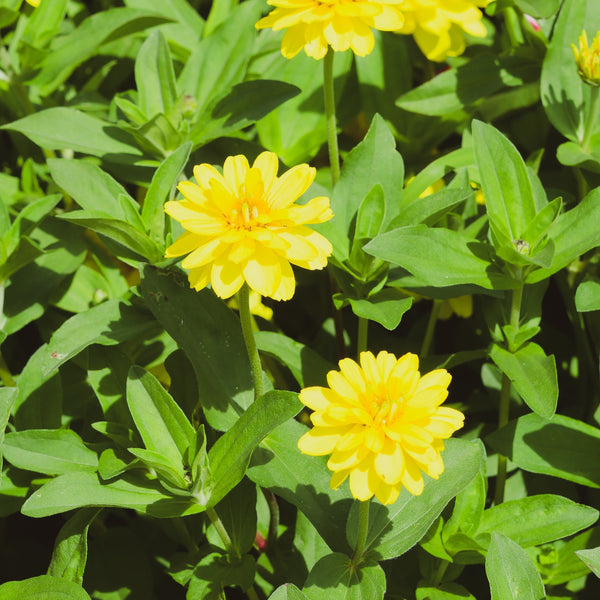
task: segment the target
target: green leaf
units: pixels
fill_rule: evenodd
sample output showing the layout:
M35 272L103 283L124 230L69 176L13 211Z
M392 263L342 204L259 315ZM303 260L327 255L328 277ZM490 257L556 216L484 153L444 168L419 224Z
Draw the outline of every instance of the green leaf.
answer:
M2 482L3 464L3 453L2 449L6 426L10 417L12 408L16 398L17 392L16 388L4 387L0 389L0 483Z
M152 240L160 246L164 247L165 220L164 205L166 200L170 200L174 195L179 177L186 165L190 155L192 143L186 142L163 161L153 176L152 181L144 200L142 211L142 218Z
M377 322L390 331L394 330L399 324L405 312L409 310L412 305L414 298L408 297L402 292L393 288L386 288L371 295L366 299L349 299L352 310L358 317L368 319Z
M466 284L473 284L488 289L509 289L515 286L514 282L503 274L493 263L493 254L489 245L467 238L456 231L440 228L430 228L423 225L403 227L381 234L363 247L364 251L390 263L404 268L420 279L424 284L439 287Z
M547 356L539 345L529 342L515 352L511 352L494 343L490 352L490 357L494 362L509 378L522 398L531 409L540 416L548 419L552 417L556 410L558 395L558 385L555 359L553 355Z
M233 426L217 440L208 453L209 461L215 483L209 501L209 506L213 506L241 481L246 471L250 458L256 447L274 428L291 419L301 410L302 406L295 393L282 391L271 391L258 398L243 414Z
M586 312L600 310L600 281L593 279L587 279L580 284L577 288L575 296L575 301L576 307L579 312Z
M254 581L256 566L254 558L248 554L238 558L228 555L224 556L219 553L213 552L201 559L195 568L191 578L186 598L188 600L220 600L223 596L223 591L226 586L237 586L244 590L248 589Z
M481 181L481 186L485 199L485 204L493 234L498 232L509 238L511 243L523 238L523 234L542 206L536 207L532 185L524 161L512 143L495 128L480 121L474 121L472 126L473 134L474 154Z
M390 224L389 229L393 229L410 225L424 224L430 226L434 225L447 213L469 198L473 193L473 189L454 189L444 188L444 189L412 202L402 209L399 215Z
M600 430L575 419L556 414L550 421L535 414L529 414L512 421L508 425L486 437L486 441L497 451L507 457L519 467L530 472L546 474L596 488L600 486L600 465L596 459L600 452Z
M561 164L568 166L579 167L595 173L600 173L600 148L594 146L585 151L578 143L570 142L565 142L558 147L557 152L557 158Z
M154 471L159 480L168 491L175 494L190 495L190 481L186 480L184 468L181 462L177 463L169 459L154 451L140 448L128 448L129 453L141 461L149 471ZM106 464L102 467L106 467Z
M549 231L549 236L554 245L554 252L551 264L548 268L537 269L529 274L526 279L526 283L533 283L543 280L564 267L587 251L600 245L600 228L596 227L596 223L600 220L600 187L593 190L574 208L561 215Z
M112 240L125 249L124 253L117 248L116 252L117 256L132 259L138 257L153 262L159 262L163 257L163 251L149 236L126 221L116 219L105 213L98 211L79 210L60 215L61 218L75 224L92 230Z
M21 237L14 250L3 264L0 265L0 284L4 285L5 281L12 275L18 271L23 267L30 263L43 254L43 250L35 243L27 237Z
M90 600L90 597L82 587L74 582L48 575L43 575L19 581L12 581L0 585L0 600L28 600L38 598L44 598L44 600Z
M71 581L80 585L82 584L87 558L87 537L89 526L99 513L100 509L80 509L62 526L55 541L51 560L48 570L48 575Z
M85 446L81 439L74 431L62 429L56 430L48 430L37 429L8 433L5 437L3 447L4 457L16 467L27 470L50 475L84 471L92 472L96 471L98 462L96 453Z
M600 546L599 548L581 550L574 552L586 565L596 576L600 578Z
M340 553L334 553L326 556L317 562L309 574L304 586L303 592L309 600L331 600L331 598L343 598L349 600L383 600L386 587L386 579L382 568L374 562L364 561L357 568L352 565L348 556Z
M256 343L261 354L267 354L289 368L301 388L313 385L320 385L325 382L327 372L334 369L334 365L320 356L309 347L288 337L281 333L266 331L256 331L255 336Z
M484 511L475 539L483 545L487 544L490 535L495 532L506 536L524 548L548 543L571 535L594 524L598 518L598 511L590 507L553 494L542 494L505 502Z
M124 476L109 483L102 483L97 474L81 471L61 475L46 483L29 497L22 508L22 513L27 516L38 518L52 515L87 506L108 506L132 509L154 517L169 518L202 512L204 508L193 502L190 497L179 496L175 497L166 494L163 487L156 481L150 481L144 476L133 474Z
M365 139L353 149L345 159L340 178L335 187L331 201L331 207L335 217L321 226L319 230L330 239L334 247L334 255L338 261L343 262L350 254L350 233L361 204L375 185L380 184L385 201L385 213L380 222L380 229L385 230L389 222L396 216L399 211L404 175L404 165L401 157L395 149L396 141L382 117L375 115ZM371 201L381 203L376 197Z
M44 95L49 94L60 86L69 76L76 67L95 54L104 43L126 37L148 28L167 22L169 19L146 10L140 10L119 7L98 12L85 19L76 29L60 39L60 43L47 56L40 66L40 71L30 83L42 87Z
M190 137L196 147L222 136L238 131L256 122L284 102L300 93L300 89L293 85L274 80L248 80L234 86L230 92L216 103L211 110L202 114L190 132Z
M367 536L366 549L369 555L381 560L390 559L401 555L410 549L421 539L449 502L470 483L479 471L483 461L483 451L480 444L458 439L448 439L442 455L445 467L444 472L437 481L427 480L423 493L419 496L412 496L405 488L396 503L387 506L371 503L370 510L369 528ZM348 520L347 531L350 544L354 546L358 522L358 506L355 502Z
M185 353L193 365L198 381L200 403L209 424L217 430L228 430L253 400L253 387L249 363L238 317L210 290L196 291L190 288L186 276L179 270L162 271L145 264L142 268L141 291L147 304L161 324Z
M259 485L270 489L277 495L296 506L308 518L331 549L335 551L351 552L343 535L349 509L352 503L351 496L348 485L333 491L329 484L331 473L326 466L327 459L323 457L313 457L302 454L297 447L297 440L309 429L298 422L293 420L285 423L271 432L254 454L247 476Z
M540 575L528 554L517 544L508 538L498 533L492 533L492 540L486 558L485 567L491 590L491 600L542 600L546 598L544 587Z
M42 148L48 150L70 150L107 158L127 155L133 161L140 159L142 155L128 135L113 125L92 116L69 107L53 107L34 113L23 118L3 126L1 128L20 132ZM61 126L57 127L58 122Z
M134 421L147 449L158 454L171 464L183 475L182 461L189 447L195 442L195 431L183 412L154 376L141 367L134 366L129 369L127 384L127 402Z
M464 587L456 583L443 583L436 587L418 587L416 591L416 600L476 600L474 596Z
M547 18L556 14L560 6L560 0L515 0L518 7L524 12L536 18Z
M25 28L21 37L21 43L41 49L49 45L52 39L58 31L60 26L64 19L67 6L67 0L59 0L39 5L37 10L33 12Z
M552 40L545 57L540 81L542 102L547 115L553 126L572 142L580 142L583 138L584 127L590 120L590 101L591 87L581 80L576 69L571 44L577 45L579 36L584 28L590 33L598 31L600 27L600 13L596 2L576 0L565 0L562 4L559 16L553 29ZM596 118L595 131L600 127L600 121Z
M47 374L55 370L61 365L90 345L95 343L109 346L133 339L142 340L146 335L155 333L157 328L156 321L146 309L130 302L119 299L109 300L86 311L73 316L63 323L53 334L47 347L45 356L41 363L42 373Z
M139 106L149 119L160 113L167 114L176 102L177 94L174 70L168 45L160 30L155 30L148 37L142 45L137 55L135 65L135 78L138 94Z
M307 596L294 585L290 583L287 583L280 586L269 596L268 600L310 600Z
M238 83L242 81L252 54L252 47L256 37L256 30L247 26L249 22L256 22L260 15L260 10L256 3L243 3L228 11L227 18L215 29L209 32L205 31L205 37L195 45L178 78L178 91L194 98L197 104L196 110L199 115L206 111L213 99L220 97ZM217 4L213 3L211 13ZM218 61L214 60L215 55L219 57Z

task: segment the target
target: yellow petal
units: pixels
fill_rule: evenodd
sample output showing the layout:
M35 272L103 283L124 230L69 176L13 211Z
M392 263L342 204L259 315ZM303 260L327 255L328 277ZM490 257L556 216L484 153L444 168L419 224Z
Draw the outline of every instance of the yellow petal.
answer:
M365 501L371 498L375 493L378 486L378 482L374 472L369 469L371 465L368 458L358 466L351 470L349 479L351 494L360 501Z
M221 173L213 166L206 163L194 166L193 171L194 176L202 191L210 189L210 180L215 179L220 180L224 186L225 182Z
M235 195L238 195L244 183L247 172L249 168L249 164L247 159L244 155L228 156L223 164L223 176L228 186Z
M188 232L183 232L176 241L167 248L165 252L165 257L174 257L183 255L189 253L200 245L205 243L205 239L195 234Z
M304 434L298 441L298 448L305 454L313 456L325 455L331 453L335 447L338 439L347 432L348 427L342 426L340 427L314 427Z
M264 192L267 196L271 187L276 178L278 170L278 159L276 153L265 151L260 154L253 163L253 168L259 169L262 174L262 179L264 188Z
M356 402L358 399L357 392L349 382L337 371L331 371L327 372L327 382L330 388L341 398L351 402Z
M385 505L392 504L398 499L401 489L401 485L390 485L383 482L377 487L375 494L377 498L381 503Z
M189 273L188 278L190 285L190 287L198 291L204 288L210 283L210 279L212 267L211 264L203 267L197 268L192 268Z
M405 468L405 461L403 452L399 444L395 443L390 440L386 440L384 447L380 453L375 457L374 462L375 469L377 473L384 482L391 485L396 485L401 481Z
M419 469L415 462L411 459L407 459L405 463L406 467L402 476L402 485L413 495L420 495L424 488L424 483L423 478Z
M364 460L368 453L367 449L361 446L347 450L340 450L334 449L330 458L328 461L327 465L330 470L335 471L351 469L357 466L360 462Z
M275 253L261 245L256 245L254 252L243 267L243 274L250 287L255 290L263 296L273 297L280 285L282 270L281 266L282 260Z
M332 401L332 392L327 388L316 386L306 388L302 389L299 395L299 398L302 403L309 408L316 411L326 409Z
M316 169L305 164L301 164L294 167L287 171L280 177L274 181L267 197L267 202L273 210L287 207L297 199L309 188L313 181L316 173Z
M213 265L211 276L211 285L217 296L226 299L232 296L240 289L244 282L243 275L240 266L224 258L219 258Z
M182 267L186 269L201 267L216 260L216 258L226 250L227 246L222 244L220 238L216 238L200 246L185 258L182 262Z
M295 290L295 278L290 263L282 259L281 264L281 274L279 286L273 295L273 299L280 301L281 300L288 300L293 297Z

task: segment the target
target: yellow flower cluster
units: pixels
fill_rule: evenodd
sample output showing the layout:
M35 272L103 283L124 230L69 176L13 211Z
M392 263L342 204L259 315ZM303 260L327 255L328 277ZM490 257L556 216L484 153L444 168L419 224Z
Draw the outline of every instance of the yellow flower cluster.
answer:
M210 164L196 165L193 170L196 183L188 181L179 184L178 188L185 199L165 203L165 212L181 223L185 231L166 251L167 258L189 254L181 264L189 271L190 286L200 291L210 283L215 293L222 298L230 298L245 283L258 294L278 300L287 300L294 295L295 281L291 264L308 269L323 269L332 250L332 245L327 239L306 225L325 222L333 216L326 197L317 197L302 206L294 203L309 187L314 179L316 170L306 164L295 166L278 178L278 158L273 152L263 152L256 159L251 167L243 154L226 158L222 174Z
M303 48L307 55L317 59L323 58L330 47L335 51L351 50L360 57L370 53L374 46L373 29L414 35L417 44L430 60L441 61L448 56L455 56L463 52L465 47L464 33L479 37L486 36L486 29L482 21L482 14L478 7L485 7L491 0L387 0L266 0L275 9L255 25L259 29L271 27L275 31L286 30L282 42L282 53L287 58L292 58Z
M311 416L314 427L300 438L298 445L303 453L314 456L331 454L327 464L333 472L330 484L335 489L348 477L351 492L355 498L364 501L375 495L382 504L395 503L403 486L413 495L420 495L424 487L422 472L437 480L444 469L441 453L444 447L443 441L464 425L464 414L454 409L440 406L446 398L451 377L445 369L439 369L420 376L418 356L408 353L398 359L391 353L382 350L376 357L370 352L361 352L359 364L348 358L339 362L340 371L330 371L327 376L328 387L310 387L302 390L299 397L303 403L314 411Z
M588 45L588 40L586 31L584 30L579 38L579 48L572 44L573 51L577 65L579 75L583 81L593 86L600 86L600 30L596 35L592 42L591 46Z

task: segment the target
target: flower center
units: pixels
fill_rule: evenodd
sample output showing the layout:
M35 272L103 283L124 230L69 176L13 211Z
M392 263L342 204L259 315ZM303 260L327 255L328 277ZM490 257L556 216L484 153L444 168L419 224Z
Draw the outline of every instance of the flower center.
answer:
M235 208L231 212L228 220L228 224L232 229L241 230L251 230L256 226L259 215L258 208L254 205L245 200L244 200Z
M400 403L400 399L390 399L386 396L375 395L372 405L372 425L376 427L382 425L386 425L396 419L401 410Z

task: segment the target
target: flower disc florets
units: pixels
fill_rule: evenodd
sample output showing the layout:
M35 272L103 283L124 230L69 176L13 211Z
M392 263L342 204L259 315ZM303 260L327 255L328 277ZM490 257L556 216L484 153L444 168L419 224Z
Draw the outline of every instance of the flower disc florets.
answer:
M303 453L314 456L331 454L327 466L332 472L331 487L336 489L348 476L352 495L363 502L375 495L382 504L392 504L397 498L403 486L413 495L420 495L424 486L422 471L436 480L444 470L441 452L444 447L443 441L464 425L464 414L454 409L440 406L446 398L451 376L443 369L433 371L421 377L418 368L418 357L410 352L398 359L392 354L382 351L376 357L370 352L360 353L360 365L350 359L344 359L339 362L340 371L330 371L327 376L328 387L310 387L302 390L299 397L304 404L315 411L310 415L314 427L300 438L298 445Z
M166 251L167 258L190 253L181 264L189 270L190 286L199 291L210 283L217 296L228 298L237 292L244 283L261 295L284 301L294 296L295 282L291 264L310 269L323 269L332 250L330 242L320 234L305 225L325 222L332 217L328 197L317 197L302 206L294 203L308 189L315 177L315 169L304 164L292 168L277 178L278 160L274 153L262 152L250 168L247 158L241 155L226 158L222 174L209 164L194 166L195 183L189 181L179 184L178 188L184 197L182 201L165 203L165 212L181 223L186 231Z

